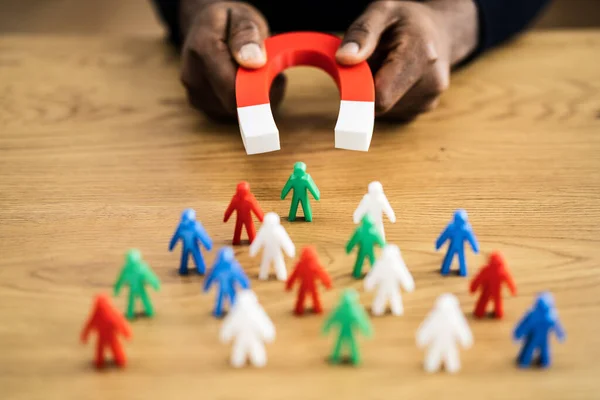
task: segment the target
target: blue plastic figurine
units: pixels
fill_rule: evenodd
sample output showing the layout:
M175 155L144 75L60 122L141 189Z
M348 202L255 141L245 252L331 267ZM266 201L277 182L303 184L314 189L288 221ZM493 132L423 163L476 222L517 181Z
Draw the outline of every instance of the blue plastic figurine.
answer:
M441 270L441 275L448 275L454 255L458 254L459 264L459 276L467 276L467 269L464 251L464 242L468 241L475 254L479 254L479 246L468 220L467 214L465 210L460 209L455 211L453 219L439 237L435 244L437 252L446 241L450 241L445 258L444 258Z
M250 288L250 281L235 258L233 249L230 247L225 247L219 250L212 268L209 272L205 279L204 286L204 292L208 292L213 284L217 281L219 286L216 298L216 302L213 314L216 317L221 317L223 314L224 301L229 300L230 307L235 303L236 293L236 284L240 286L243 290Z
M536 349L539 353L539 365L544 368L550 367L551 361L549 343L549 335L553 330L560 342L565 341L565 333L560 323L555 307L553 296L548 292L544 292L538 295L533 308L529 311L517 325L513 334L514 340L523 340L523 344L518 356L517 361L518 365L523 368L527 368L531 365Z
M181 275L188 275L188 259L191 252L195 263L198 274L204 274L206 269L204 260L200 251L199 241L209 252L212 248L212 241L203 227L196 219L196 212L192 209L187 209L182 212L181 220L169 244L169 251L173 250L180 239L182 242L182 252L179 273Z

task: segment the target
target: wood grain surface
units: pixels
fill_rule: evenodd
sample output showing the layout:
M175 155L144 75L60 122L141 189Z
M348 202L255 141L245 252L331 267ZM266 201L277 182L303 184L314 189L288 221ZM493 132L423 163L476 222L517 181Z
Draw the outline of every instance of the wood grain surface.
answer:
M236 126L213 125L188 107L178 77L178 59L160 40L61 36L4 36L0 44L0 399L258 399L262 400L325 399L600 399L600 322L600 31L563 32L532 34L454 74L452 84L439 109L406 126L377 124L369 153L334 150L333 131L339 103L335 85L322 71L291 69L288 95L276 119L281 132L281 151L246 157ZM277 340L267 347L269 362L265 370L229 368L229 346L218 343L219 322L210 315L214 294L201 293L202 277L178 277L179 252L168 253L167 245L184 207L193 207L219 248L230 241L234 223L222 224L222 215L238 181L247 180L264 209L285 216L290 202L278 200L280 191L295 161L303 160L320 189L323 200L313 203L314 222L284 223L298 249L313 243L334 280L334 290L322 292L325 309L331 310L343 288L357 287L367 308L372 298L350 274L354 257L343 252L354 227L351 216L371 180L381 180L399 220L386 225L387 240L400 246L416 282L416 292L404 296L406 316L373 318L374 339L360 339L364 363L358 367L333 367L324 362L334 338L319 335L324 316L292 317L293 293L285 293L280 281L257 282L258 259L250 259L245 245L235 251L252 279L252 285L277 328ZM423 353L414 344L415 331L441 292L455 293L468 316L476 299L467 293L468 279L438 275L443 254L434 252L433 242L458 207L466 208L483 250L481 255L467 255L471 277L493 249L503 251L518 285L518 296L507 297L505 321L469 321L475 337L474 347L461 353L463 370L455 376L422 372ZM93 344L82 345L77 341L95 293L110 292L128 248L139 248L164 285L159 292L150 292L158 315L133 322L134 338L125 344L130 363L125 370L109 369L98 374L92 367ZM554 366L549 370L518 370L513 363L519 346L510 339L513 327L541 289L553 291L568 338L563 345L552 339ZM124 310L125 297L118 297L114 304ZM211 263L214 251L205 256Z

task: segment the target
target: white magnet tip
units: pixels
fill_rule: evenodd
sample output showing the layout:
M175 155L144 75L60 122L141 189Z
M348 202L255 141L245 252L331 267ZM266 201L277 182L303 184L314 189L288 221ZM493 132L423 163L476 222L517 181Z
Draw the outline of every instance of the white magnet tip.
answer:
M280 150L279 133L272 114L270 105L269 103L252 106L241 107L237 109L239 125L242 138L247 154L257 154Z
M375 112L374 111L374 102L352 101L347 101L341 100L340 109L335 129L335 147L342 149L360 151L368 151L373 133Z

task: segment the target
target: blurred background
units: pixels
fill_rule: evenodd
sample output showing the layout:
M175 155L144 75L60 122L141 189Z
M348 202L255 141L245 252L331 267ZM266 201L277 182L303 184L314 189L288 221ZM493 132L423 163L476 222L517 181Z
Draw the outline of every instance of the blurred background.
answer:
M0 33L52 33L95 34L160 35L164 32L155 14L149 0L0 0ZM536 28L564 28L600 26L600 0L554 0L553 4L536 24Z

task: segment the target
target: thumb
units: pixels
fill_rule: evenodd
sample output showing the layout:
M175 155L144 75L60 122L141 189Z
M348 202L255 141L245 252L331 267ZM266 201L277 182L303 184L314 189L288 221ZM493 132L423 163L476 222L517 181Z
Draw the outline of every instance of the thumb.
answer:
M268 34L268 27L264 17L258 11L249 5L243 4L229 10L229 23L228 42L229 48L234 58L239 65L246 68L261 68L266 62L266 54L264 46L264 41Z
M339 48L336 54L336 58L339 63L346 65L353 65L364 61L370 57L376 48L382 34L394 21L393 6L388 5L389 2L373 2L358 19L354 21L347 31Z

